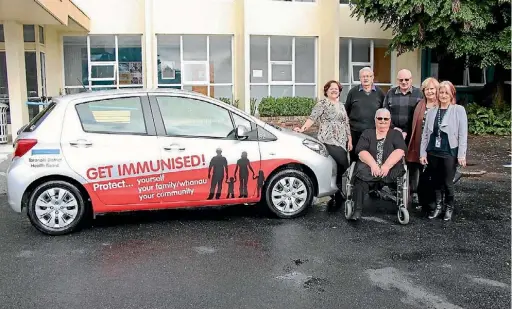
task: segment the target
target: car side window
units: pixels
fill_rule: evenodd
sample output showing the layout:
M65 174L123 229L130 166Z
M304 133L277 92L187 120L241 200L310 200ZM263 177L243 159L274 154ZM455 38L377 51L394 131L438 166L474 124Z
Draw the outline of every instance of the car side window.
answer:
M146 124L144 119L140 97L127 97L123 98L117 98L87 102L78 104L75 107L84 131L91 133L136 134L147 134Z
M214 104L204 101L185 97L169 96L157 96L156 99L161 112L167 136L213 137L211 138L227 138L234 132L234 127L228 110Z
M236 127L241 125L245 126L248 130L251 130L251 123L250 121L246 119L241 117L234 113L232 113L235 126Z

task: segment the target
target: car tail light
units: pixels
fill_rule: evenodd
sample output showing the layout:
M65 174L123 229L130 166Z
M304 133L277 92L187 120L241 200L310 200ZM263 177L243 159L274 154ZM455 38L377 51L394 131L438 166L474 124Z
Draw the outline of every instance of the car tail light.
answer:
M27 153L29 151L37 144L37 140L35 139L21 139L16 142L15 150L14 153L13 158L17 157L21 157Z

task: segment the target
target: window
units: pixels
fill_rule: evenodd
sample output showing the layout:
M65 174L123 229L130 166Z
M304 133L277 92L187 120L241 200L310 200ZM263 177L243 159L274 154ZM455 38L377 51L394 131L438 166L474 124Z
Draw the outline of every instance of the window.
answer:
M41 44L45 44L44 28L41 26L38 27L39 31L39 43Z
M6 52L4 51L0 51L0 103L3 103L9 105L9 93L7 76L6 57ZM8 107L7 116L8 120L7 118L8 123L10 123L10 114L9 109Z
M431 75L441 81L445 80L449 80L456 86L462 87L473 86L483 86L487 83L486 69L482 69L473 67L467 68L465 66L465 62L463 58L455 58L451 55L442 56L437 54L434 49L432 52L432 61L430 67Z
M293 96L316 97L316 38L312 37L264 36L251 36L250 43L250 86L251 98L258 100L268 96L276 97Z
M206 137L221 138L226 138L233 134L234 127L228 110L214 104L204 101L184 97L164 96L157 96L158 105L161 112L165 128L167 135L172 136Z
M157 55L158 77L158 87L163 88L173 88L189 90L201 93L216 98L227 98L232 100L233 96L233 72L232 39L232 35L166 35L162 34L157 36Z
M4 29L3 24L0 24L0 42L5 42L4 31Z
M251 130L251 122L248 120L233 113L233 118L235 127L241 126L245 126L248 130Z
M76 93L82 91L86 91L83 88L95 90L106 89L116 89L126 87L135 88L143 86L142 48L141 35L92 35L87 37L83 36L64 36L64 69L66 93Z
M386 93L393 85L394 75L394 70L395 55L386 55L389 42L384 40L360 39L352 39L340 38L339 58L340 60L340 81L343 86L343 90L341 96L341 101L345 102L349 90L354 86L360 84L359 77L359 70L365 67L370 67L374 72L374 84L378 86Z
M23 34L24 42L35 43L35 26L33 25L23 25Z
M147 132L145 121L143 115L141 102L139 97L127 97L125 98L119 98L89 102L76 105L76 109L84 131L91 133L106 133L129 134L146 134Z
M350 0L339 0L339 3L342 4L352 4L352 1Z

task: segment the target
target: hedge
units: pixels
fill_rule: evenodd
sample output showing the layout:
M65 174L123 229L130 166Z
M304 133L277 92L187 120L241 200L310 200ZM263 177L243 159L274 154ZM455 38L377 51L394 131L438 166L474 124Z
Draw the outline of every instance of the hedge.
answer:
M270 97L266 97L261 100L258 107L259 116L264 117L291 116L309 116L312 110L316 103L316 100L311 98L305 97L282 97L278 98Z
M483 135L487 134L494 135L511 135L511 111L508 107L503 109L497 108L482 107L475 103L471 103L465 106L468 118L468 125L469 133L477 135Z

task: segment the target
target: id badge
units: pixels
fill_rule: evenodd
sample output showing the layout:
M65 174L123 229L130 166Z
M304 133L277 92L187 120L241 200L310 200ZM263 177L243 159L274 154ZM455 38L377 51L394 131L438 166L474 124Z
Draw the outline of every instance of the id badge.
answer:
M438 148L442 147L441 146L441 139L440 137L436 137L435 143L435 147Z

